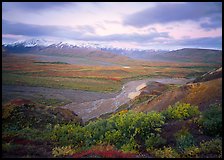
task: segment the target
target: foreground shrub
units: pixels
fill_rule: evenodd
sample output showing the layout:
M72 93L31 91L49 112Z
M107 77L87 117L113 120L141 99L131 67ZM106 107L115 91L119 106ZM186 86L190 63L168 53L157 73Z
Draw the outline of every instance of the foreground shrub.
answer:
M138 150L140 146L139 146L133 138L131 138L128 143L127 143L122 146L121 147L121 151L125 152L125 153L129 152L130 153L138 153Z
M160 147L166 143L166 140L161 137L159 136L161 135L156 134L158 135L152 135L148 136L146 140L145 139L145 144L146 148L149 148L147 149L152 148L156 148Z
M178 158L181 156L175 151L176 150L170 147L163 147L163 149L159 148L161 149L148 149L147 151L154 156L156 157L154 158Z
M184 152L182 157L187 158L199 158L199 153L200 155L201 149L200 148L195 146L190 146L192 147L185 148Z
M194 139L192 135L193 134L190 134L186 128L184 128L182 129L175 134L176 140L176 144L177 148L180 152L184 152L185 149L194 145L195 143Z
M71 146L65 146L61 147L56 147L52 149L52 155L55 157L60 157L64 156L71 155L77 152L78 151L74 150Z
M6 107L3 111L4 115L3 122L3 127L4 131L10 131L21 130L28 127L29 128L44 130L45 129L47 125L51 124L52 125L61 124L65 123L66 124L70 122L80 124L79 119L77 116L73 115L73 113L67 109L48 109L37 106L33 104L25 104L21 105L17 105L19 106L14 105L10 105L8 109Z
M92 149L91 147L91 149L76 153L71 156L73 158L132 158L136 157L136 155L132 153L126 153L119 151L116 150L112 148L108 150L109 149L102 150L104 149L100 148L98 149L93 147Z
M116 146L116 148L121 149L125 151L132 151L137 152L138 146L135 140L138 136L144 141L150 135L155 134L155 135L161 132L161 128L164 123L164 117L160 113L152 112L147 114L143 113L137 113L130 111L122 114L117 114L108 119L101 119L91 122L85 126L82 126L70 124L55 125L52 132L51 139L57 142L61 146L66 146L70 145L77 146L83 146L90 147L103 142Z
M214 104L210 106L209 109L204 112L203 111L202 118L200 119L200 123L202 126L202 128L205 134L213 136L218 135L222 135L222 106L220 105Z
M130 143L130 139L135 139L137 136L143 138L141 139L146 139L147 136L152 133L158 133L161 131L161 127L164 123L164 117L159 113L153 112L147 113L149 114L141 113L137 113L130 111L126 113L113 115L111 118L104 120L98 120L94 122L90 122L85 128L88 133L88 145L93 145L97 143L98 142L104 141L110 144L114 144L119 150L123 145L123 149L125 146L125 144Z
M217 139L213 139L209 141L203 142L200 143L201 153L204 155L209 154L213 154L217 155L217 157L221 158L222 156L222 140L218 138Z
M164 111L162 113L165 117L168 120L172 119L177 120L182 120L193 117L194 116L196 116L200 114L200 112L198 108L198 106L194 106L190 105L191 104L176 102L178 103L176 103L172 106L170 106Z
M146 114L141 112L142 113L137 113L130 111L127 113L122 115L118 115L112 116L112 118L110 120L115 122L116 126L117 129L121 131L124 135L125 136L129 139L133 136L135 137L137 135L141 136L142 138L146 139L147 136L152 133L156 133L154 134L161 132L161 128L164 123L164 118L160 113L154 112L150 112Z
M215 158L222 158L222 140L218 138L217 139L213 139L209 141L203 142L201 142L199 146L193 146L186 148L185 149L182 155L183 158Z
M58 142L59 145L63 146L67 146L71 145L74 146L81 145L85 140L85 128L78 125L70 124L66 124L58 125L60 124L56 125L55 125L51 133L51 140Z

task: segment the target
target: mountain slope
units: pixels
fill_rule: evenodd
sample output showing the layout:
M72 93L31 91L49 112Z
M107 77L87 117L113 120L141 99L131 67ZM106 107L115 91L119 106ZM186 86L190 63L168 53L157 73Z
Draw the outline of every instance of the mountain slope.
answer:
M178 87L175 89L169 90L164 92L157 97L150 101L149 101L145 104L140 105L132 109L139 112L141 111L145 112L152 111L152 110L159 111L163 110L169 106L170 105L174 104L179 101L181 102L188 103L199 106L199 109L203 111L204 110L211 104L216 103L222 104L222 75L219 73L222 73L221 67L215 71L211 72L210 72L198 78L198 80L193 82L194 83L189 83L180 87ZM210 78L212 77L210 73L213 73L214 77Z
M44 44L45 40L35 40L37 41L32 40L30 41L25 41L19 42L12 44L6 44L2 45L2 49L8 54L26 54L35 55L36 58L37 56L37 60L43 61L43 60L51 62L52 61L61 61L69 63L89 65L114 65L118 63L122 63L126 61L129 61L129 58L125 56L121 55L119 55L104 51L91 47L87 45L81 46L83 45L75 45L68 43L63 42L55 43L51 44L50 42L46 42L46 44Z
M193 81L194 83L207 81L212 80L217 78L221 78L222 76L222 68L223 67L219 68L213 71L211 71L207 73L206 73L203 75L197 78Z
M22 54L23 53L36 54L64 56L88 57L94 58L92 57L112 58L119 57L117 60L127 57L134 59L141 59L151 61L179 62L189 62L204 63L221 64L222 60L222 51L220 50L203 49L191 48L187 48L171 51L164 50L144 49L140 49L132 48L134 49L123 48L119 48L97 44L73 42L56 42L40 39L30 39L32 40L22 41L16 42L12 44L5 44L1 46L10 53Z
M184 49L177 50L168 52L167 53L158 55L157 59L158 58L163 59L169 61L175 61L192 62L196 62L213 63L222 63L222 51L218 50L204 49L188 48L184 48Z

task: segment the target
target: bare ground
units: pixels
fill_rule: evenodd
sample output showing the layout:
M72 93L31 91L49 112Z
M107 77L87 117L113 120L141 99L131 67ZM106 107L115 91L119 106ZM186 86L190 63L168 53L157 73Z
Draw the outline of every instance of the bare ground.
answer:
M115 111L120 106L126 103L131 100L129 95L138 91L139 87L139 86L150 81L152 82L154 81L166 84L184 84L192 80L181 78L182 79L163 78L159 79L153 78L149 78L151 79L148 79L133 81L127 83L123 86L122 90L119 94L112 98L109 98L92 101L81 103L79 104L75 103L71 103L61 107L64 108L69 109L71 110L81 117L82 117L83 122L87 122L89 120L94 118L99 117L104 114L110 113Z
M198 83L190 83L173 90L165 92L156 98L146 104L137 107L132 110L134 110L139 112L142 111L146 111L146 112L154 110L156 111L160 111L166 109L168 106L180 101L180 102L189 103L193 105L197 105L201 111L205 110L210 104L217 103L222 103L222 78L218 78L210 81Z

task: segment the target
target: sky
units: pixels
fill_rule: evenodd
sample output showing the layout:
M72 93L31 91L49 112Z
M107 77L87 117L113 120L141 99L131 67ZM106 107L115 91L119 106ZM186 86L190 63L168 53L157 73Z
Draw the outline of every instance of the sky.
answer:
M104 45L108 45L116 47L129 48L154 49L163 49L198 48L222 49L222 2L2 2L2 37L3 43L10 43L34 38L59 41L78 41L92 43L98 43Z

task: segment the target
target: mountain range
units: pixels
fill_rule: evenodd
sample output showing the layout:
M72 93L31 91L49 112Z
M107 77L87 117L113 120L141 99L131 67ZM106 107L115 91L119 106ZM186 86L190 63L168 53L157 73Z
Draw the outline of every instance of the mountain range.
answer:
M58 42L41 39L31 39L24 41L19 41L14 43L8 44L2 44L2 48L6 53L23 54L33 54L37 55L38 54L43 55L68 56L83 57L87 56L89 57L106 58L123 57L121 58L127 57L125 58L139 59L151 61L163 61L168 62L166 61L173 62L200 62L222 64L222 51L220 50L205 49L191 48L185 48L171 51L167 50L141 49L132 48L134 49L126 48L119 48L111 46L105 46L100 44L94 43L74 42L76 43L66 42Z

